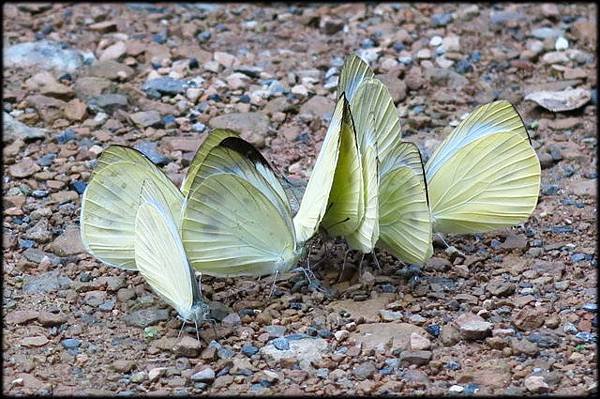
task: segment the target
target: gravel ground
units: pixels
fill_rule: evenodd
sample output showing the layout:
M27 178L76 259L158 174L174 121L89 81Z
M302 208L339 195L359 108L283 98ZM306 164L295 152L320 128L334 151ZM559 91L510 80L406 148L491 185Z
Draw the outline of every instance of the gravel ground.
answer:
M310 394L584 394L596 391L597 320L596 187L597 172L596 7L590 4L562 5L361 5L280 6L167 4L93 5L38 4L4 5L3 294L3 393L8 394ZM316 276L309 281L302 272L279 276L273 297L266 297L274 280L202 278L203 293L214 303L215 328L203 326L199 343L192 328L177 339L181 323L138 274L107 267L83 251L77 230L81 196L100 151L113 142L137 147L158 164L179 184L197 147L213 126L239 129L284 175L306 181L333 111L337 78L345 55L358 51L390 89L402 120L404 139L417 143L426 159L464 114L478 105L501 97L514 103L528 126L543 169L539 204L527 224L482 235L445 237L451 247L436 242L434 257L421 267L402 263L379 251L380 271L369 256L358 275L359 256L352 253L339 280L345 249L343 242L314 242L309 260ZM582 89L564 105L555 91ZM524 97L550 91L543 107Z

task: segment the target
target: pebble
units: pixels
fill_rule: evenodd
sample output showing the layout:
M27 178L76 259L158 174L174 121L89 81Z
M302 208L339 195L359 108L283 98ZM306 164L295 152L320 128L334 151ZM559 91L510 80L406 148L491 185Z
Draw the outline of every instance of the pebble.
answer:
M475 340L482 339L491 334L492 327L491 323L487 322L481 317L471 313L464 313L458 317L455 322L459 329L462 336L466 339Z
M212 383L215 379L215 372L212 368L208 367L198 372L197 372L191 376L191 380L197 382Z
M283 337L280 337L273 340L272 341L273 346L279 350L288 350L291 348L287 339Z
M414 351L420 351L429 349L431 346L431 341L425 337L415 333L410 334L410 348Z
M242 347L241 352L248 357L251 357L257 353L258 353L259 350L260 349L255 346L251 344L247 343L245 343Z
M400 357L401 364L406 365L415 365L419 366L428 364L432 357L432 352L423 350L413 350L409 351L405 351L401 352Z
M76 349L81 345L81 341L78 339L72 338L68 338L63 340L62 339L61 345L66 349Z
M169 310L167 309L147 308L149 309L143 309L137 310L126 315L124 317L126 324L132 326L142 328L152 325L154 325L161 321L165 321L169 320Z
M569 48L569 44L567 40L563 36L559 36L561 37L558 37L555 43L555 47L556 51L563 51Z
M187 82L182 80L176 79L169 77L159 77L161 78L152 79L145 82L141 89L148 93L157 93L160 95L173 95L180 94L185 92L188 86Z
M165 165L169 163L170 159L158 151L157 144L156 142L141 141L134 145L134 148L141 152L153 162L157 165Z
M525 379L524 384L526 389L530 392L537 394L546 393L550 391L550 388L542 376L530 376Z
M352 373L357 379L362 380L370 379L377 371L377 370L373 362L365 362L353 367Z
M45 40L34 42L24 42L7 47L3 52L3 59L4 67L33 68L44 71L53 70L60 72L74 72L82 66L84 61L84 56L79 51L69 48L65 48L59 43Z

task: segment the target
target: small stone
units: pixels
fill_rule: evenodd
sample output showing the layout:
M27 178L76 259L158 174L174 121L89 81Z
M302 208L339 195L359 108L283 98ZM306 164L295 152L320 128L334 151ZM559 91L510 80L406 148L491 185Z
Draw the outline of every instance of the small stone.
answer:
M159 112L155 111L145 111L143 112L138 112L130 115L131 120L137 125L142 128L153 126L160 124L162 120Z
M142 371L132 374L130 378L131 382L135 383L139 383L143 382L146 378L147 375L145 371Z
M458 327L460 331L462 336L467 339L474 340L482 339L491 334L492 324L486 321L481 317L471 313L464 313L457 318L455 322Z
M525 379L524 384L528 391L537 394L550 392L550 388L542 376L530 376Z
M148 373L148 378L150 382L156 381L157 380L161 377L165 375L167 368L165 367L159 367L151 369Z
M114 44L104 49L102 53L99 58L100 61L113 60L119 60L123 56L124 56L127 50L127 47L125 43L121 41L119 41Z
M76 226L71 226L66 228L64 233L58 237L46 248L51 252L61 257L74 255L85 252L86 250L81 240L80 229Z
M28 158L24 158L17 163L9 167L9 174L14 177L19 178L24 178L32 175L37 172L41 170L40 166L35 163L32 159Z
M159 78L153 79L146 81L142 88L146 93L156 92L160 94L167 95L174 95L184 93L186 90L188 85L185 81L176 79L169 77L161 77Z
M377 370L373 362L365 362L353 367L352 374L359 380L363 380L370 379L377 371Z
M460 332L453 326L448 324L443 327L440 335L440 339L442 343L446 346L452 346L460 341Z
M169 320L169 310L165 309L150 308L148 309L141 309L133 312L125 316L124 319L127 325L143 328L148 327L146 326L154 325L161 321L165 321Z
M555 48L557 51L561 51L565 50L569 48L569 44L567 40L563 36L559 36L561 37L558 37L555 44Z
M49 242L52 238L52 234L49 230L49 225L47 219L42 218L32 227L25 232L25 238L41 243Z
M419 350L417 351L405 351L401 352L400 356L400 360L401 364L406 365L425 365L429 363L432 357L432 351Z
M46 137L47 131L44 129L30 127L16 119L8 113L4 111L3 116L3 129L2 138L4 142L11 142L20 139L27 141L28 140L43 139Z
M87 105L79 99L74 99L66 103L64 111L66 118L73 121L82 121L87 115Z
M43 326L48 327L56 326L66 323L67 319L64 314L47 312L45 311L41 311L38 317L38 320Z
M486 286L486 290L490 292L491 294L496 296L503 297L508 296L514 293L516 288L516 285L510 282L505 281L501 278L495 278L488 282Z
M61 343L65 349L69 349L74 350L78 348L81 344L81 342L79 339L71 338L66 338L68 339L64 339Z
M212 368L208 367L192 375L191 378L192 381L200 382L209 383L213 382L215 379L215 372Z
M416 351L420 351L429 349L431 346L431 341L425 337L415 333L412 333L410 337L410 346L411 350Z
M195 338L189 336L185 336L178 341L172 349L176 356L196 357L199 355L202 348L201 343Z
M219 64L224 66L226 68L233 66L237 62L237 58L229 53L221 52L218 51L214 53L214 60L218 62Z
M528 331L533 330L542 326L547 315L545 310L543 308L535 307L533 308L528 306L522 309L513 315L512 321L519 330L524 331Z
M287 339L283 337L278 337L280 338L277 338L272 341L273 346L279 350L289 350L290 346L288 341Z
M247 356L250 357L258 353L259 349L255 346L251 344L247 343L245 343L242 347L242 353Z
M133 75L135 71L131 68L126 65L120 63L113 60L107 60L105 61L100 61L96 62L90 66L89 71L90 76L91 76L113 80L127 80Z
M111 366L115 371L119 372L126 373L130 371L134 368L135 368L135 363L130 360L126 360L121 359L114 361Z
M247 112L245 113L231 113L215 117L210 120L209 125L213 128L230 129L239 132L242 138L243 138L259 148L265 147L265 138L268 132L269 124L269 120L264 114L257 112Z
M35 336L31 337L28 337L22 338L20 342L22 346L29 347L40 347L45 345L50 341L44 336Z
M539 351L538 347L533 343L527 340L522 340L515 338L511 338L511 347L514 353L518 354L523 353L531 356L536 355Z

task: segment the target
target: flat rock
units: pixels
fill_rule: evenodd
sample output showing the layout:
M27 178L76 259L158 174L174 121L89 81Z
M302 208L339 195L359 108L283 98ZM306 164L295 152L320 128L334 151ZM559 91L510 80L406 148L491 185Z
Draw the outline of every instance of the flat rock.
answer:
M546 393L550 391L550 387L544 380L543 376L530 376L525 379L524 384L528 391L537 394Z
M377 75L376 78L380 80L385 86L388 90L395 104L404 100L406 97L407 86L402 80L395 76L391 74L386 74L384 75Z
M321 118L327 113L332 114L335 106L335 102L326 97L317 95L312 97L307 101L300 106L299 114L307 114L317 118Z
M519 330L524 331L528 331L533 330L542 326L544 322L547 317L547 313L546 309L539 307L532 307L528 306L524 308L513 314L512 320L514 324Z
M301 369L309 371L312 367L311 363L320 360L328 351L327 341L321 338L303 338L305 339L293 340L289 340L290 349L286 350L278 350L271 342L260 349L260 353L267 362L269 364L273 365L278 364L283 359L293 359L297 360Z
M79 51L69 48L65 48L60 44L52 41L42 40L43 41L19 43L5 48L3 52L3 59L4 67L11 67L16 68L31 67L40 70L54 70L60 72L74 72L83 65L84 59L83 55Z
M5 111L3 114L3 127L2 138L4 142L12 142L18 139L26 141L40 139L45 139L48 134L48 130L28 126L16 119Z
M66 323L67 319L66 315L61 313L53 313L45 311L39 312L38 320L40 324L46 327L57 326Z
M588 103L591 99L591 91L588 89L579 88L575 89L568 89L560 91L541 91L529 93L525 98L525 100L533 101L542 107L553 112L563 112L577 109Z
M15 164L10 166L8 171L11 176L17 178L24 178L32 175L37 172L41 170L41 167L30 158L24 158Z
M87 115L87 105L82 101L78 99L73 99L67 103L65 107L64 112L66 118L72 121L82 121Z
M491 334L492 327L492 323L487 322L479 316L472 313L465 313L456 318L455 323L460 331L462 336L466 339L471 340L475 340L482 339Z
M372 323L359 325L356 330L350 334L349 341L362 345L363 352L368 352L371 350L382 353L387 350L391 351L398 350L404 351L409 349L411 335L414 333L422 336L426 336L427 332L421 327L406 323Z
M144 128L157 125L162 121L160 114L156 111L145 111L141 112L130 114L130 118L138 127Z
M432 351L419 350L417 351L405 351L401 352L400 357L400 361L402 365L415 365L419 366L428 364L432 357Z
M188 86L187 82L183 80L176 79L168 77L163 77L154 79L152 79L145 82L142 88L145 92L155 91L161 94L174 95L184 93Z
M40 116L46 123L50 124L58 119L63 117L63 109L66 104L64 101L51 97L40 95L34 95L27 98L27 102L37 111Z
M48 245L47 249L51 252L61 257L73 255L85 252L86 250L81 240L79 227L75 226L70 226L65 229L64 233L55 239L52 243Z
M98 61L91 65L88 72L90 76L108 79L111 80L118 80L122 79L125 80L130 78L134 74L134 70L126 65L120 63L113 60Z
M269 127L269 119L263 113L257 112L248 112L246 113L231 113L215 117L210 120L209 125L213 128L230 129L240 133L241 137L259 148L265 147L265 137L267 136Z
M25 337L21 339L21 345L27 347L40 347L45 345L50 341L44 336L34 336L32 337Z
M348 312L355 320L361 317L363 317L367 323L372 323L380 321L380 310L384 310L387 304L393 300L393 295L388 295L384 294L375 298L364 301L355 301L352 299L347 299L339 301L331 302L328 307L334 312L338 313L342 311Z
M68 288L71 284L71 279L61 273L57 270L53 270L36 276L25 276L23 287L23 291L27 294L36 294L59 291Z
M129 103L127 96L123 94L113 93L108 93L106 94L102 94L92 97L88 99L88 106L93 110L97 112L104 112L110 114L114 113L117 109L125 109L128 107Z
M100 95L106 91L111 87L113 83L109 80L105 78L96 77L90 76L92 77L81 77L77 79L74 85L74 90L77 97L86 100L89 98Z
M127 50L126 44L122 41L118 41L105 49L103 51L99 58L100 61L113 60L117 60L124 56Z
M169 320L169 309L147 308L149 309L141 309L133 312L129 314L124 317L126 324L137 327L142 328L152 325L154 325L161 321L165 321Z
M196 339L189 336L184 336L173 346L172 350L177 356L192 357L196 357L199 355L202 348L201 342Z
M39 312L34 310L18 310L7 313L4 319L5 323L10 324L24 324L30 321L37 319L39 315Z
M40 243L44 243L50 241L52 238L52 234L49 230L48 220L42 217L35 225L28 229L25 233L25 237Z

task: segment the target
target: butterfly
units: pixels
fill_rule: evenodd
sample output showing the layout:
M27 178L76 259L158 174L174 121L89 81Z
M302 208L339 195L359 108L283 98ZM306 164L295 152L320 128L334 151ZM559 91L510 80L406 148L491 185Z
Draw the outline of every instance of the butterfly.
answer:
M227 137L208 151L189 186L182 215L181 232L184 247L195 270L209 275L221 277L244 276L258 276L289 271L305 253L307 241L315 234L325 212L338 158L342 126L347 123L347 101L342 97L337 103L329 126L297 212L293 216L290 201L290 192L284 188L272 167L254 147L239 137Z
M431 226L426 187L420 153L414 145L402 141L399 118L391 96L381 81L377 80L369 66L358 56L352 55L347 58L341 71L338 92L348 97L351 126L346 129L349 133L343 136L329 207L321 225L327 234L333 236L344 236L350 248L370 254L376 246L385 247L397 257L411 263L424 262L431 254Z
M152 180L143 180L134 223L134 258L137 269L151 287L161 298L175 309L184 322L193 322L198 330L198 323L208 320L209 308L208 304L203 300L195 274L188 261L176 222L168 208L168 203L160 189Z
M522 119L512 104L502 100L480 106L470 113L441 144L434 152L425 167L425 172L429 193L433 231L445 233L480 233L525 222L536 207L539 194L541 167Z

